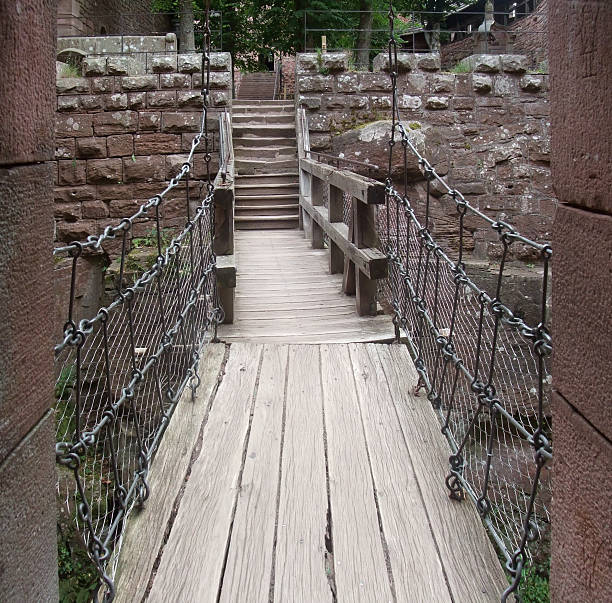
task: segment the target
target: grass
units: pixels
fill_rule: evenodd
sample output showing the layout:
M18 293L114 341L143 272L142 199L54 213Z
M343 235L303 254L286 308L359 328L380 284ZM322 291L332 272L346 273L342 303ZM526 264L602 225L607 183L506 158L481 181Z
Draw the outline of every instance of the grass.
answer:
M452 73L456 74L469 73L472 71L471 67L468 63L460 62L454 66L449 70L451 74Z
M523 571L523 575L519 590L522 603L550 603L549 580L549 576L550 568L548 563L546 566L540 565L535 565L530 567Z
M59 78L72 78L81 77L81 69L69 63L62 64L59 74Z

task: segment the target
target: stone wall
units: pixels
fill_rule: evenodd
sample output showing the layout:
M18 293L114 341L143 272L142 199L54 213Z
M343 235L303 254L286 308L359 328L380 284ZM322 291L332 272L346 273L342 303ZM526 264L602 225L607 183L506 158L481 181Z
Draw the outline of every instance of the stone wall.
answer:
M130 75L133 65L131 56L96 56L85 58L82 78L57 78L56 148L55 153L55 239L59 244L102 232L104 227L134 213L139 205L165 188L167 181L179 171L189 152L194 135L199 131L202 107L201 88L201 54L152 54L145 73ZM229 53L215 53L212 58L211 101L214 110L209 113L209 126L212 131L218 130L218 112L231 105L231 79ZM183 226L185 216L185 188L183 184L171 192L163 204L163 227ZM199 191L206 172L203 144L196 153L190 190ZM144 221L134 227L134 236L143 236L153 228L150 222ZM112 246L106 251L113 256ZM211 168L216 171L216 159Z
M63 36L97 35L102 34L134 34L145 35L157 32L165 32L170 31L170 22L166 15L154 15L151 11L152 0L58 0L57 17L58 35Z
M401 116L415 142L442 175L474 204L493 218L507 220L528 236L540 241L549 240L556 202L550 185L548 76L526 73L526 57L511 55L477 55L466 66L470 73L449 73L440 71L440 57L434 54L401 54L399 58L398 97ZM297 86L296 103L306 108L309 120L311 148L381 166L374 176L386 178L389 124L391 97L386 54L379 55L374 61L374 72L350 72L346 55L327 53L320 69L315 54L299 54L296 75ZM472 233L473 257L484 259L498 256L497 235L487 228L476 228ZM413 192L422 193L422 176L413 158L408 167ZM444 225L444 213L450 211L449 200L442 197L436 205L440 228ZM401 166L398 162L393 175L399 176ZM439 197L442 191L433 191ZM527 254L523 259L532 261Z

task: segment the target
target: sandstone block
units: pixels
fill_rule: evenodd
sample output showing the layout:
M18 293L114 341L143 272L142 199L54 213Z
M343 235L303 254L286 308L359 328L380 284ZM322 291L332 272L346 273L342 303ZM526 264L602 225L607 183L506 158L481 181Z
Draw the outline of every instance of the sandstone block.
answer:
M455 88L455 76L452 74L437 74L433 76L432 85L432 91L435 93L450 93L454 92Z
M54 206L54 218L61 220L70 222L74 222L81 219L81 203L56 203Z
M500 71L501 64L499 56L495 55L490 55L482 54L480 55L472 55L460 63L467 61L471 65L473 72L486 73L496 73Z
M128 95L124 93L118 93L105 96L105 106L106 110L111 111L125 110L128 106Z
M124 181L127 183L138 182L155 182L164 180L165 175L164 168L164 156L136 156L135 158L123 158Z
M348 106L353 109L367 109L369 104L369 97L366 95L350 95L347 97L348 101Z
M211 93L211 105L215 107L223 107L231 105L231 97L229 92L216 90Z
M134 138L134 152L138 155L152 155L170 153L179 153L181 150L181 135L177 134L157 133L147 133L143 134L137 134ZM190 151L191 144L189 141L189 146L185 149Z
M147 95L147 106L150 108L160 108L175 107L177 103L176 91L164 90L162 91L155 91L146 93Z
M359 76L359 90L363 92L366 91L373 91L377 92L386 91L391 91L391 80L388 75L381 73L361 73Z
M86 183L86 161L79 161L72 159L74 160L60 160L58 163L58 185L63 186L72 186L81 185Z
M77 111L79 108L79 96L58 96L57 99L57 110L60 112L66 112Z
M197 73L202 71L202 55L198 54L179 54L177 58L177 68L180 73L189 73L187 74Z
M77 157L86 159L97 158L102 158L106 157L106 138L100 138L88 137L86 138L81 138L76 140L76 153Z
M211 71L231 71L231 56L229 52L214 52L210 54L210 67Z
M96 135L106 135L117 134L136 131L138 124L138 113L134 111L119 111L115 112L109 112L93 115L93 125Z
M428 81L427 77L423 74L411 74L406 75L406 92L413 94L423 93L428 91Z
M195 113L191 112L189 113L164 113L163 116L162 131L168 133L198 132L200 128L200 116Z
M328 134L313 134L310 138L310 145L312 150L317 150L321 151L330 149L331 145L332 136Z
M98 76L102 76L106 74L106 57L95 57L89 56L84 59L83 64L83 69L85 76L91 77Z
M159 78L160 84L160 88L172 88L176 89L181 88L191 88L191 76L186 74L172 73L174 74L160 74Z
M108 207L104 202L100 201L94 201L90 202L83 203L81 210L83 218L88 219L92 218L94 219L105 218L109 216L109 212Z
M58 241L67 243L86 239L89 235L97 232L95 220L80 220L76 222L61 222L56 225L56 236Z
M454 110L473 110L475 103L473 97L459 97L455 96L452 100L452 106Z
M56 82L56 91L58 95L67 94L83 94L89 92L89 81L85 78L78 78L58 78Z
M511 96L516 96L515 77L499 75L493 78L493 93L498 96L508 97Z
M136 212L143 201L141 201L129 198L130 199L123 199L111 200L109 204L109 216L112 218L123 218L131 215Z
M98 77L90 79L91 91L94 94L101 94L112 93L114 90L114 77Z
M93 128L92 124L94 115L78 115L72 116L56 115L56 123L55 134L59 137L74 137L93 136Z
M297 61L296 68L298 73L317 73L319 68L318 64L317 55L316 53L301 53L297 55Z
M326 76L318 75L316 76L308 76L299 78L298 83L298 90L301 92L332 92L332 78Z
M176 71L177 67L177 58L175 54L166 55L153 56L150 64L150 68L153 73L165 73L172 72Z
M141 75L139 76L123 77L121 80L121 86L124 91L156 90L158 86L158 75Z
M100 95L83 95L79 97L80 101L80 107L85 111L90 111L101 110L103 107L103 100Z
M507 73L521 74L527 72L528 61L526 56L521 55L517 55L503 54L501 57L502 70Z
M72 188L63 187L61 188L55 188L53 194L55 203L72 204L95 200L96 196L95 186L79 186Z
M122 52L126 53L141 52L166 52L166 40L165 36L141 36L135 35L133 36L123 36L123 45Z
M480 94L484 94L489 93L492 89L492 77L484 75L473 74L472 79L472 83L474 91Z
M359 89L359 77L357 73L348 73L344 74L340 74L337 78L337 91L342 93L346 93L357 92Z
M328 114L314 114L309 117L309 127L310 131L314 132L329 131L331 126L331 116Z
M134 72L135 60L129 57L119 56L112 57L108 57L107 62L107 72L109 75L126 76Z
M404 94L399 97L399 107L402 109L407 109L414 110L419 109L422 105L422 100L420 96L415 96Z
M417 63L417 57L412 53L404 53L398 52L397 57L397 69L398 73L413 71L416 67ZM377 54L373 61L373 72L389 72L389 66L388 53L387 52Z
M330 52L322 54L322 68L327 70L330 73L339 73L348 70L349 64L349 54L345 52Z
M424 54L417 54L417 66L420 70L427 71L439 71L441 66L440 53L428 53Z
M188 154L176 154L172 155L165 155L165 171L166 179L170 179L174 177L181 169L183 165L187 162L188 158ZM197 176L191 171L192 178Z
M140 112L138 119L138 127L139 131L155 131L159 130L161 122L161 113L157 112Z
M119 183L123 181L122 166L122 159L112 158L110 159L92 159L87 161L87 182L90 184L102 184Z
M75 139L71 138L66 139L56 139L55 154L55 159L71 159L75 157Z
M226 90L231 88L231 74L226 72L211 72L210 77L210 90Z
M201 108L203 104L203 98L200 92L191 90L189 91L185 91L171 92L176 95L176 100L179 107L188 107Z
M322 101L323 105L326 110L342 109L346 108L347 104L347 97L339 95L327 95L322 97Z
M543 77L534 75L524 75L520 80L519 85L523 91L533 93L542 91L543 85Z
M131 156L134 151L132 134L124 134L120 135L114 135L107 137L106 141L107 145L107 149L109 157Z
M432 110L441 110L449 108L449 98L441 96L432 96L427 98L425 105L426 108Z
M371 109L379 109L384 110L392 108L392 102L390 94L389 96L372 96L369 98L370 104Z
M128 93L128 108L132 110L137 110L144 109L146 105L146 92L136 92L134 93Z

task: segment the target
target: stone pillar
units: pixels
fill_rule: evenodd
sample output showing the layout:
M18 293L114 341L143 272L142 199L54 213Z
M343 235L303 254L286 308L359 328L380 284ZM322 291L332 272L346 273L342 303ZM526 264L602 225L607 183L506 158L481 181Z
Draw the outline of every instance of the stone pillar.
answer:
M612 505L609 500L612 487L612 168L612 105L610 101L612 49L612 4L607 0L558 0L549 4L552 137L551 165L556 194L561 202L555 219L553 242L553 328L554 346L553 369L554 394L553 401L553 499L551 601L612 601Z
M53 294L52 288L53 182L51 161L54 153L53 134L55 99L55 42L56 0L0 0L0 97L2 109L0 120L0 496L0 600L8 602L39 601L58 601L54 443L55 422L51 406L53 402L52 316Z

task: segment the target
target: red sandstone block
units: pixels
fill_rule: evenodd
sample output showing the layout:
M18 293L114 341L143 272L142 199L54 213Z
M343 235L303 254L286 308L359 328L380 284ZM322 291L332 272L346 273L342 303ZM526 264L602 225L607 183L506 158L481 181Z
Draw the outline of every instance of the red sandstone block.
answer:
M553 381L555 388L574 404L584 416L608 438L612 438L612 414L610 410L612 402L612 373L610 369L612 357L612 306L610 302L612 295L612 217L560 205L555 216L553 245L554 255L552 286L554 349Z
M95 198L105 201L109 201L117 199L121 200L128 199L132 196L131 188L122 183L118 184L99 184L94 188L96 189Z
M113 93L115 89L114 84L114 77L99 77L97 78L91 78L91 92L95 94L102 94Z
M109 136L106 141L109 157L131 156L134 152L133 139L133 134L124 134L120 135Z
M98 111L103 109L104 105L103 98L99 95L81 95L79 98L81 108L85 111Z
M122 159L114 158L112 159L93 159L87 161L87 182L90 184L101 184L120 183L123 181L122 166Z
M136 92L134 93L130 93L126 96L128 96L128 107L133 110L140 110L145 108L146 104L146 92Z
M75 138L66 138L64 139L56 139L55 152L55 159L71 159L75 157L76 149L75 142Z
M109 204L110 216L112 218L125 218L137 212L143 201L139 201L129 198L130 199L115 200L111 200Z
M93 127L92 125L94 116L90 115L77 115L71 116L56 114L55 119L55 135L58 137L84 137L93 135Z
M111 111L126 110L128 106L128 95L124 93L114 93L116 94L105 95L104 102L105 108L107 111Z
M175 74L162 74L159 76L160 80L160 88L165 89L170 89L191 88L191 75L174 73Z
M609 493L612 488L612 444L598 433L556 392L553 397L554 452L553 479L553 515L551 575L551 601L600 602L612 601L612 584L609 573L612 562L612 507L609 501ZM603 409L605 401L600 398L599 402Z
M126 183L137 182L145 182L160 181L164 180L164 156L136 156L135 158L123 159L124 180Z
M147 92L147 107L152 108L162 108L175 107L177 103L177 95L176 91L168 90L161 91Z
M59 186L69 186L84 185L86 182L86 161L79 161L72 159L74 160L62 160L58 161L58 180L57 182Z
M175 176L181 169L184 163L186 163L188 159L188 154L179 154L177 155L169 155L165 156L165 167L166 179L169 179Z
M175 133L192 132L198 132L200 128L200 115L193 113L164 113L163 116L162 131L165 132Z
M612 2L602 1L578 2L571 0L559 0L549 3L549 29L556 34L550 37L551 109L552 136L551 161L556 194L561 201L612 213L612 171L609 166L612 153L612 104L609 99L612 82L610 34L612 30Z
M81 219L81 203L57 203L54 207L54 218L60 219L64 221L73 222Z
M78 111L80 107L79 100L80 96L59 96L57 99L57 111L62 112L71 112Z
M138 113L134 111L118 111L114 112L108 112L97 114L93 116L93 125L96 135L107 135L118 134L136 131L138 126Z
M88 186L80 186L76 187L67 187L55 188L53 193L54 201L57 203L66 203L90 201L96 199L96 192L94 187Z
M2 75L0 79L0 97L2 101L2 115L0 119L0 164L21 164L29 162L52 160L54 151L52 116L56 105L55 82L55 64L52 58L55 54L56 41L55 28L56 15L40 0L20 1L21 10L16 10L16 2L3 2L2 7Z
M100 201L94 201L92 202L87 202L82 204L82 215L84 219L92 218L94 219L101 218L105 218L109 216L109 208L104 202Z
M162 118L161 113L157 112L140 112L139 115L139 131L159 131Z
M76 140L76 154L78 158L105 158L107 153L106 148L106 138L97 138L81 138Z
M176 134L154 133L135 134L134 141L135 154L140 155L149 155L171 153L178 153L181 149L181 135Z

